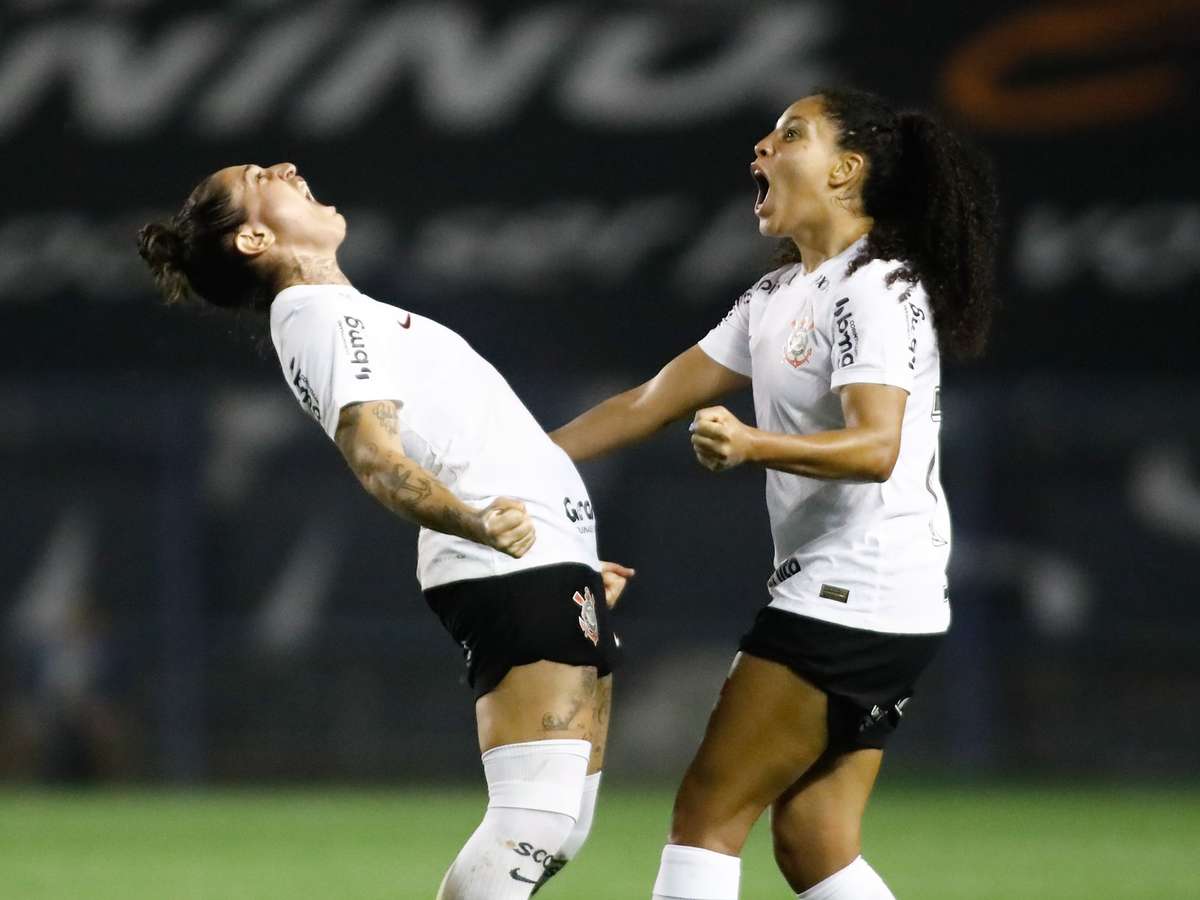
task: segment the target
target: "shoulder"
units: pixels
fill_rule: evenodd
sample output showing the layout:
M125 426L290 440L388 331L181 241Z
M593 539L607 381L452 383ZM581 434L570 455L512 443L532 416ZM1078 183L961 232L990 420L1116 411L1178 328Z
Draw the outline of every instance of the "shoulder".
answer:
M926 295L921 283L906 276L906 264L900 260L888 260L875 258L857 265L850 264L834 292L835 303L839 306L849 305L863 311L874 309L882 310L910 304L926 306Z
M915 290L914 283L903 277L905 266L904 261L875 258L858 264L852 262L848 265L840 286L844 293L865 297L869 296L890 297L900 299L902 294Z
M742 296L748 299L756 296L764 298L768 297L795 278L801 267L801 263L790 263L779 267L761 276L754 286L745 292Z
M726 318L743 312L750 307L765 303L780 287L789 283L799 271L799 263L794 263L781 266L761 276L748 288L739 295L734 302Z

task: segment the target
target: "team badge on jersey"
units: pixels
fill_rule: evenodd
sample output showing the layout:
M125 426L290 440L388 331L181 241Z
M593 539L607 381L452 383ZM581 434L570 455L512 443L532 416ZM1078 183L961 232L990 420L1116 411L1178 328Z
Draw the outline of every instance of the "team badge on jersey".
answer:
M815 325L812 319L807 317L802 317L791 322L792 327L785 344L784 353L784 361L795 370L802 367L813 357L813 336Z
M578 620L579 625L585 637L598 647L599 640L598 621L594 596L589 587L585 587L582 594L578 591L574 592L573 597L574 602L581 608Z

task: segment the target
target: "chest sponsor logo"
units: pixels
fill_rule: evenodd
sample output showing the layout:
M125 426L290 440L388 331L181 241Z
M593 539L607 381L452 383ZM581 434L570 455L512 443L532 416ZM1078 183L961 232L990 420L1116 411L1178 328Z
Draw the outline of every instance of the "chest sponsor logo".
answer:
M289 362L289 373L291 377L291 386L303 409L317 420L321 421L321 411L319 403L307 377L296 364L296 360L293 356Z
M357 371L354 376L356 380L369 380L372 373L366 338L366 324L357 317L346 315L338 323L343 343L351 365L357 367Z
M853 315L849 309L849 297L844 297L836 302L834 311L835 331L835 351L836 367L841 368L854 364L857 353L858 337Z
M594 531L595 513L590 500L576 501L569 497L563 497L563 504L564 513L567 519L576 526L581 533L589 533Z
M574 592L572 600L580 607L578 623L582 632L587 639L597 646L599 641L598 620L596 611L595 598L589 587L585 587L582 594L578 591Z
M797 369L808 363L813 355L813 336L815 328L815 324L811 318L802 317L792 321L791 328L784 347L784 360L792 369Z
M779 565L774 571L768 580L767 585L768 589L773 589L782 583L800 572L802 568L795 558L789 558Z

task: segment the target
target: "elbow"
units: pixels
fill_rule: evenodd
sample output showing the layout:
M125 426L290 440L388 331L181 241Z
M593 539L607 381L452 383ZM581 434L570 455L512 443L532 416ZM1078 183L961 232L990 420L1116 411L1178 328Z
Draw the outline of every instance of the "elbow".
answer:
M877 483L882 483L887 481L891 478L898 460L900 445L898 439L880 441L872 450L866 462L863 474L867 481Z
M378 454L368 445L358 441L341 447L345 461L353 474L368 491L372 491L372 487L380 468L380 460Z

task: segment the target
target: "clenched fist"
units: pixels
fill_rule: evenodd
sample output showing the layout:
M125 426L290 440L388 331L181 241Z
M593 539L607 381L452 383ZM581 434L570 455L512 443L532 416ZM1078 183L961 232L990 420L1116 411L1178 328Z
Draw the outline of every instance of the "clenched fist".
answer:
M698 410L690 427L692 447L698 461L711 471L723 471L739 465L747 460L752 442L753 429L743 423L724 407L712 407Z
M519 558L525 554L535 542L536 536L534 525L526 510L525 504L520 501L500 496L477 514L480 531L480 542L515 558Z

